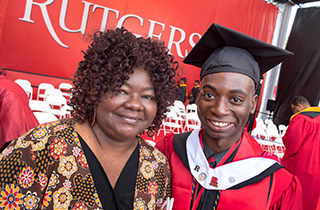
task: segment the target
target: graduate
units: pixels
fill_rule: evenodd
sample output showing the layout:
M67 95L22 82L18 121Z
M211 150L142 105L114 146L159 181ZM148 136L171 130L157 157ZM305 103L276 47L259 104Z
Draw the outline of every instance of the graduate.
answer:
M254 114L258 98L256 91L260 76L267 71L292 55L292 53L238 32L213 23L184 60L184 62L201 68L200 76L201 84L196 102L198 109L198 114L202 124L202 128L194 131L175 135L171 133L167 135L157 143L156 147L166 155L170 163L172 172L172 196L174 200L173 209L177 210L240 209L292 209L302 209L301 192L301 185L298 179L283 168L278 161L278 157L262 150L260 146L251 135L244 130L250 114Z
M302 186L302 193L303 209L313 210L320 209L320 187L315 186L319 186L320 176L320 163L319 165L320 155L319 147L320 143L320 137L319 133L320 129L320 107L311 106L308 100L302 96L295 96L292 101L291 107L294 114L290 117L290 122L284 136L282 138L284 146L285 144L286 151L281 162L289 172L297 176Z
M195 100L196 100L198 94L199 88L200 87L199 84L200 83L199 80L196 80L194 84L194 86L190 92L189 96L187 97L191 100L189 100L189 104L195 104Z
M187 79L184 77L180 79L178 89L178 100L183 102L184 103L185 103L187 96L187 87L186 83Z

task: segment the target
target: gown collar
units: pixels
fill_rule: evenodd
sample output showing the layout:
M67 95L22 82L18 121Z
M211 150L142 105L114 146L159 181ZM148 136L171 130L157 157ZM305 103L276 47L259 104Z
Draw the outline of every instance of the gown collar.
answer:
M260 157L252 157L223 164L218 164L216 168L211 169L202 149L199 136L200 128L191 132L186 141L186 145L187 157L188 162L191 173L200 185L206 189L211 190L223 190L231 188L256 176L257 176L277 162L276 160ZM240 145L234 145L232 148L238 147ZM239 140L236 144L240 144ZM223 159L228 158L224 157Z

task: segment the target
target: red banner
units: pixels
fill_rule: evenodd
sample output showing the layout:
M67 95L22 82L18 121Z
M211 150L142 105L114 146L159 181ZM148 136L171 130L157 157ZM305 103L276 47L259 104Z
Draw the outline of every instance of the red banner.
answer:
M183 59L210 25L214 22L250 35L266 42L271 43L278 13L278 7L261 0L230 0L226 1L210 0L196 1L192 0L160 1L135 0L108 1L102 0L8 0L0 0L0 65L5 71L8 77L13 80L20 78L27 78L35 86L44 81L53 83L57 87L63 78L71 78L83 56L81 51L86 49L89 44L86 40L87 36L96 30L112 29L123 26L138 36L151 37L165 41L170 51L176 58L184 71L182 72L187 79L188 90L190 91L195 80L199 78L199 69L182 63ZM46 77L40 75L48 75L54 77Z

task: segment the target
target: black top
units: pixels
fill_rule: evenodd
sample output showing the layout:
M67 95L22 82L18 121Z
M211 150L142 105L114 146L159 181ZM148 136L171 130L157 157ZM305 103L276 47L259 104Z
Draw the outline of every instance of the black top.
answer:
M133 210L133 205L136 179L138 171L139 159L139 143L137 146L124 167L117 181L115 188L113 189L110 183L106 174L98 160L94 154L79 134L80 142L88 162L89 167L95 184L103 209L122 210Z

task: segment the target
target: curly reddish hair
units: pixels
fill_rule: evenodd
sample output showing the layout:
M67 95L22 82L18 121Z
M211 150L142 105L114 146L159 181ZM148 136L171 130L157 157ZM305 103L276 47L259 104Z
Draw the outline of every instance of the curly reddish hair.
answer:
M80 61L78 68L73 77L74 88L72 90L72 97L69 104L74 108L71 113L73 118L77 119L81 123L92 116L95 109L100 101L102 95L109 91L115 96L118 92L120 87L129 79L129 75L133 73L133 67L143 68L149 72L154 86L157 105L157 113L152 123L148 128L148 132L156 131L159 129L168 107L172 105L177 95L175 79L176 71L179 66L177 61L174 61L174 57L169 54L164 42L148 38L146 39L142 37L138 38L123 27L115 30L108 30L105 32L95 32L93 36L93 41L84 54L84 60Z

